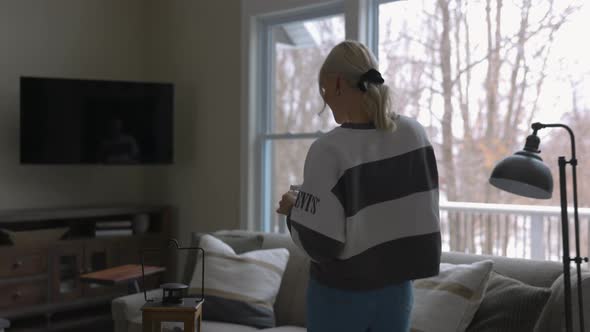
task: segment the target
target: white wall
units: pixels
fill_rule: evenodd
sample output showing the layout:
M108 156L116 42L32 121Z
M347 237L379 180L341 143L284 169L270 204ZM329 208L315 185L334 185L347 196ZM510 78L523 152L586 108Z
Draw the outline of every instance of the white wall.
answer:
M151 37L146 46L146 52L149 56L146 65L146 74L149 79L174 82L176 91L175 106L175 147L176 159L174 165L153 173L149 178L150 198L154 200L165 200L177 208L178 229L176 233L180 241L188 241L190 231L208 231L239 227L240 117L240 1L222 1L150 0L147 6L147 27Z
M19 166L19 75L62 77L82 77L86 78L138 80L143 78L144 64L142 60L144 10L142 0L0 0L0 209L105 204L123 202L137 203L144 199L144 167L58 166Z
M240 2L135 0L0 0L0 208L44 207L145 201L171 204L177 207L179 226L177 235L186 240L191 230L208 230L239 227L239 168L240 64ZM18 82L21 75L133 80L154 80L174 83L176 89L175 108L175 164L171 166L120 167L80 166L24 166L19 164L19 97Z
M205 231L239 227L240 117L240 1L134 0L0 0L0 209L149 202L170 204L177 208L175 236L187 244L190 231ZM175 83L175 164L171 166L118 167L82 166L24 166L19 164L19 79L20 75L132 80L151 80Z

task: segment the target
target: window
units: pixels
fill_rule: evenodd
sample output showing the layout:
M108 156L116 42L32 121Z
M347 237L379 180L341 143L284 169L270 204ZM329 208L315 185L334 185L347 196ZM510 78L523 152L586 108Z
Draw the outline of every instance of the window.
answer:
M532 122L559 122L568 124L576 133L578 153L581 157L590 151L590 141L582 134L590 130L590 48L580 46L580 37L590 30L590 6L583 0L522 0L510 1L488 0L423 0L401 1L375 0L346 0L327 11L316 6L317 2L304 0L311 8L271 23L262 15L263 42L256 46L268 61L259 64L263 84L255 88L261 103L249 108L251 114L260 122L249 151L256 151L257 164L252 167L260 174L254 177L255 218L262 220L257 228L267 231L284 231L283 223L274 212L281 195L292 184L301 183L304 160L308 147L319 134L335 126L329 110L318 116L323 104L318 92L317 73L322 60L333 45L346 38L361 40L374 49L379 59L381 72L392 91L394 111L416 118L427 128L437 154L441 188L441 221L444 249L449 250L542 259L560 259L559 193L555 191L553 199L544 201L527 199L499 191L488 184L488 176L498 160L522 148ZM568 134L559 130L540 131L542 156L551 169L557 183L557 156L570 157ZM590 207L590 188L580 184L590 181L590 167L578 167L579 199L580 207ZM590 208L581 208L580 213L582 248L587 252L590 247ZM288 10L282 7L277 12Z
M532 122L564 122L581 134L590 128L589 95L586 81L590 73L589 50L580 51L575 37L589 30L588 16L590 7L582 1L525 0L514 1L421 0L378 3L378 54L383 75L393 92L393 104L397 112L418 118L428 129L437 153L440 176L442 201L462 202L462 207L443 205L443 230L446 249L499 255L559 259L559 194L557 190L551 200L532 200L499 191L488 184L488 178L496 162L522 148ZM542 157L552 169L556 189L558 185L557 156L562 155L571 157L567 133L558 131L540 132ZM554 212L533 213L518 209L491 210L489 205L469 205L464 202L527 205L555 205ZM586 249L590 244L589 216L586 211L581 218L583 245ZM590 148L587 142L578 135L578 151ZM590 189L579 187L580 197L590 197ZM583 171L578 181L590 178L590 173ZM579 206L590 206L588 199Z
M281 195L288 190L290 185L302 183L304 160L310 145L321 133L329 130L336 125L328 108L322 112L324 104L319 92L317 80L319 69L331 48L344 39L344 14L323 16L283 22L266 26L267 56L271 60L267 75L268 103L265 108L263 123L263 131L261 143L263 176L263 186L267 199L263 200L264 231L283 232L285 224L281 217L275 213Z

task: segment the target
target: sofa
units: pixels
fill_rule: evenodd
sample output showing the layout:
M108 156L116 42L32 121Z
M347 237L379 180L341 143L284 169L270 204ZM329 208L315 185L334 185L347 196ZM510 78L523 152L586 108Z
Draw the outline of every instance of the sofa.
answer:
M8 320L1 318L0 319L0 332L4 332L5 330L6 329L10 327L10 322Z
M539 261L490 256L476 255L452 252L442 252L442 262L454 264L466 264L487 259L494 261L493 271L533 286L548 288L551 293L535 325L535 332L552 332L563 331L565 324L562 264L557 262ZM259 330L267 332L304 332L306 319L305 306L305 291L308 280L309 260L299 248L295 246L288 235L282 234L259 233L241 230L218 231L217 234L245 235L260 234L264 237L262 249L273 248L287 248L290 253L289 259L274 306L277 327ZM144 302L143 292L118 298L112 302L112 313L116 332L137 332L142 331L140 309ZM239 332L256 331L257 329L248 326L203 320L203 331L210 332ZM584 297L586 331L590 331L590 272L584 272L582 286ZM572 272L573 302L577 304L576 289L575 273ZM157 297L161 295L161 290L152 290L148 292L148 297ZM203 310L207 311L205 302ZM577 317L576 310L573 318Z

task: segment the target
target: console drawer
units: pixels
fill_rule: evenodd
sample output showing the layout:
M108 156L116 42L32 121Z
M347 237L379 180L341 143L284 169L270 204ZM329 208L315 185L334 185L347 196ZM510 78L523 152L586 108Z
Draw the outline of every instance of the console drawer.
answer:
M0 308L13 308L21 306L39 304L45 302L47 291L47 286L46 282L40 281L34 281L36 282L0 285Z
M41 274L47 271L47 254L40 251L27 251L8 249L0 250L0 254L3 258L0 262L0 278L7 278L31 275Z

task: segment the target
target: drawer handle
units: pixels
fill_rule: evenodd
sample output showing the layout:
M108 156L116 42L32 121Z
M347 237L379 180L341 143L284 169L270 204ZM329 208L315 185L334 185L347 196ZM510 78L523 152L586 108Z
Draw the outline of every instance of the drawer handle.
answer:
M14 300L17 300L22 297L22 293L19 291L15 291L17 292L14 292L12 296Z
M20 268L23 264L23 262L19 260L13 263L13 268L15 269Z

